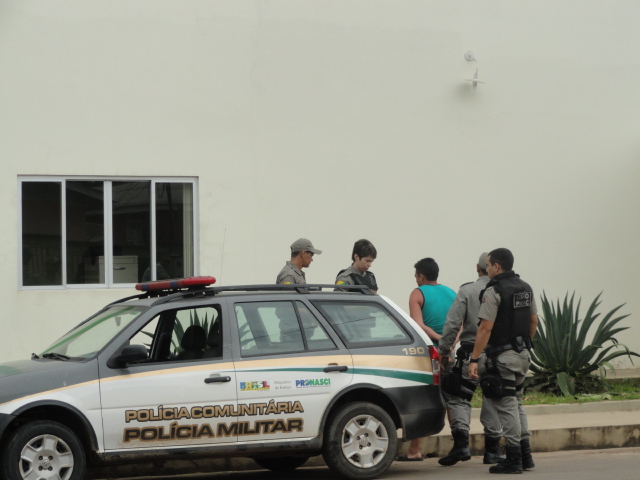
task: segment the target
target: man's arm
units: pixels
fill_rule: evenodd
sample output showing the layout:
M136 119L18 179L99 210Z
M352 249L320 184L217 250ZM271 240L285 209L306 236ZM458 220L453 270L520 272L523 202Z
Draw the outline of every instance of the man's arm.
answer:
M457 334L452 346L458 343L460 340L461 335L463 331L463 327L460 327Z
M535 335L537 329L538 321L538 315L536 314L532 314L531 317L529 333L530 338L533 339Z
M446 368L451 358L450 355L454 345L458 343L461 335L467 307L466 298L460 289L457 295L447 314L441 338L439 342L439 346L440 362L441 366Z
M433 341L439 341L441 335L436 332L431 328L425 325L422 316L422 310L424 299L421 291L415 288L411 294L409 300L409 310L410 316Z
M287 273L289 274L282 275L278 277L277 282L277 283L282 284L297 284L299 283L296 278L293 274Z
M494 323L488 320L482 319L477 332L474 348L471 358L475 359L479 358L488 343ZM468 373L470 378L474 379L478 379L477 369L478 371L478 364L469 362Z
M444 353L444 350L450 350L458 341L462 330L462 326L466 315L466 297L459 292L458 293L447 314L441 338L439 342L439 347Z
M345 276L346 269L340 273L336 278L335 284L338 285L354 285L354 283L350 275L346 274ZM345 289L335 288L334 291L349 291Z

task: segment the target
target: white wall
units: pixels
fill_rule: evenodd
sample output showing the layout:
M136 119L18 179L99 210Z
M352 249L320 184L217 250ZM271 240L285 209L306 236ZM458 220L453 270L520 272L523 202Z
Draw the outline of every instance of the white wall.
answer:
M632 327L618 338L640 352L638 277L640 146L639 137L640 3L632 1L355 1L163 0L59 1L0 0L0 197L4 206L1 259L5 272L0 325L6 341L0 360L21 358L48 345L56 337L108 301L131 294L130 290L33 292L18 291L17 174L187 176L200 177L200 273L218 276L222 284L273 282L295 239L304 235L325 251L306 273L312 283L332 283L338 270L348 265L353 241L366 236L380 252L373 269L383 292L404 307L413 286L413 263L424 256L434 256L441 266L441 282L454 287L472 279L478 253L504 245L516 256L515 270L537 290L555 298L574 291L587 302L602 290L604 311L626 301L624 325ZM463 56L470 49L478 59L481 84L474 96L468 82L476 67Z

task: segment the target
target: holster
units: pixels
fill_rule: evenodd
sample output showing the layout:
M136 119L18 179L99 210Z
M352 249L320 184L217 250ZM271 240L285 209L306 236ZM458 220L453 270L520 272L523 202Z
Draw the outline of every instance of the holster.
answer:
M526 348L524 339L520 336L513 338L511 342L513 349L514 350L518 353L522 352L525 348Z
M451 372L442 376L441 381L441 387L444 392L450 395L459 397L469 401L473 397L473 393L476 388L475 384L463 378L462 369L464 367L463 362L469 358L468 348L460 347L456 352L456 362Z
M502 380L497 371L489 371L489 369L481 379L479 383L482 390L484 396L488 398L500 398L504 396L504 392Z
M444 392L450 395L458 396L461 392L462 368L462 363L464 359L460 356L460 348L456 353L456 362L451 371L451 372L444 374L441 378L441 387Z
M500 376L496 363L496 357L487 357L486 366L486 372L481 378L479 383L484 396L488 398L499 398L507 396L515 396L515 388L506 388L505 381Z

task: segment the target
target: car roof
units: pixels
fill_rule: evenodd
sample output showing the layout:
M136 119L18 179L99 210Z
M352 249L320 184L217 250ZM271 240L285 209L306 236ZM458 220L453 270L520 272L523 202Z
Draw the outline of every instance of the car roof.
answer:
M111 305L127 303L131 305L145 306L149 307L166 303L171 303L206 297L219 297L223 298L256 296L276 298L283 297L290 299L296 295L311 295L321 297L336 296L343 299L357 297L361 299L377 295L366 286L359 286L340 285L340 291L335 291L336 285L317 284L291 285L270 284L266 285L246 285L207 287L173 288L149 291L141 294L123 298L108 304Z

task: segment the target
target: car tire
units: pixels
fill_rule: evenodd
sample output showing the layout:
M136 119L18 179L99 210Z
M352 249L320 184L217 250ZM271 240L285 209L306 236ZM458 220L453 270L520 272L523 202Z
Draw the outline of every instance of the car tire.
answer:
M307 461L309 457L272 457L266 458L254 458L254 461L262 468L277 472L291 471L302 466Z
M343 406L331 416L327 425L323 447L323 457L327 465L332 470L343 477L355 480L365 480L374 478L387 470L393 461L397 451L398 443L396 427L390 416L381 408L374 404L366 402L354 402Z
M77 436L68 428L60 423L49 421L34 421L20 427L11 435L2 455L2 479L7 480L15 480L35 478L67 480L82 480L85 474L86 464L85 452Z

